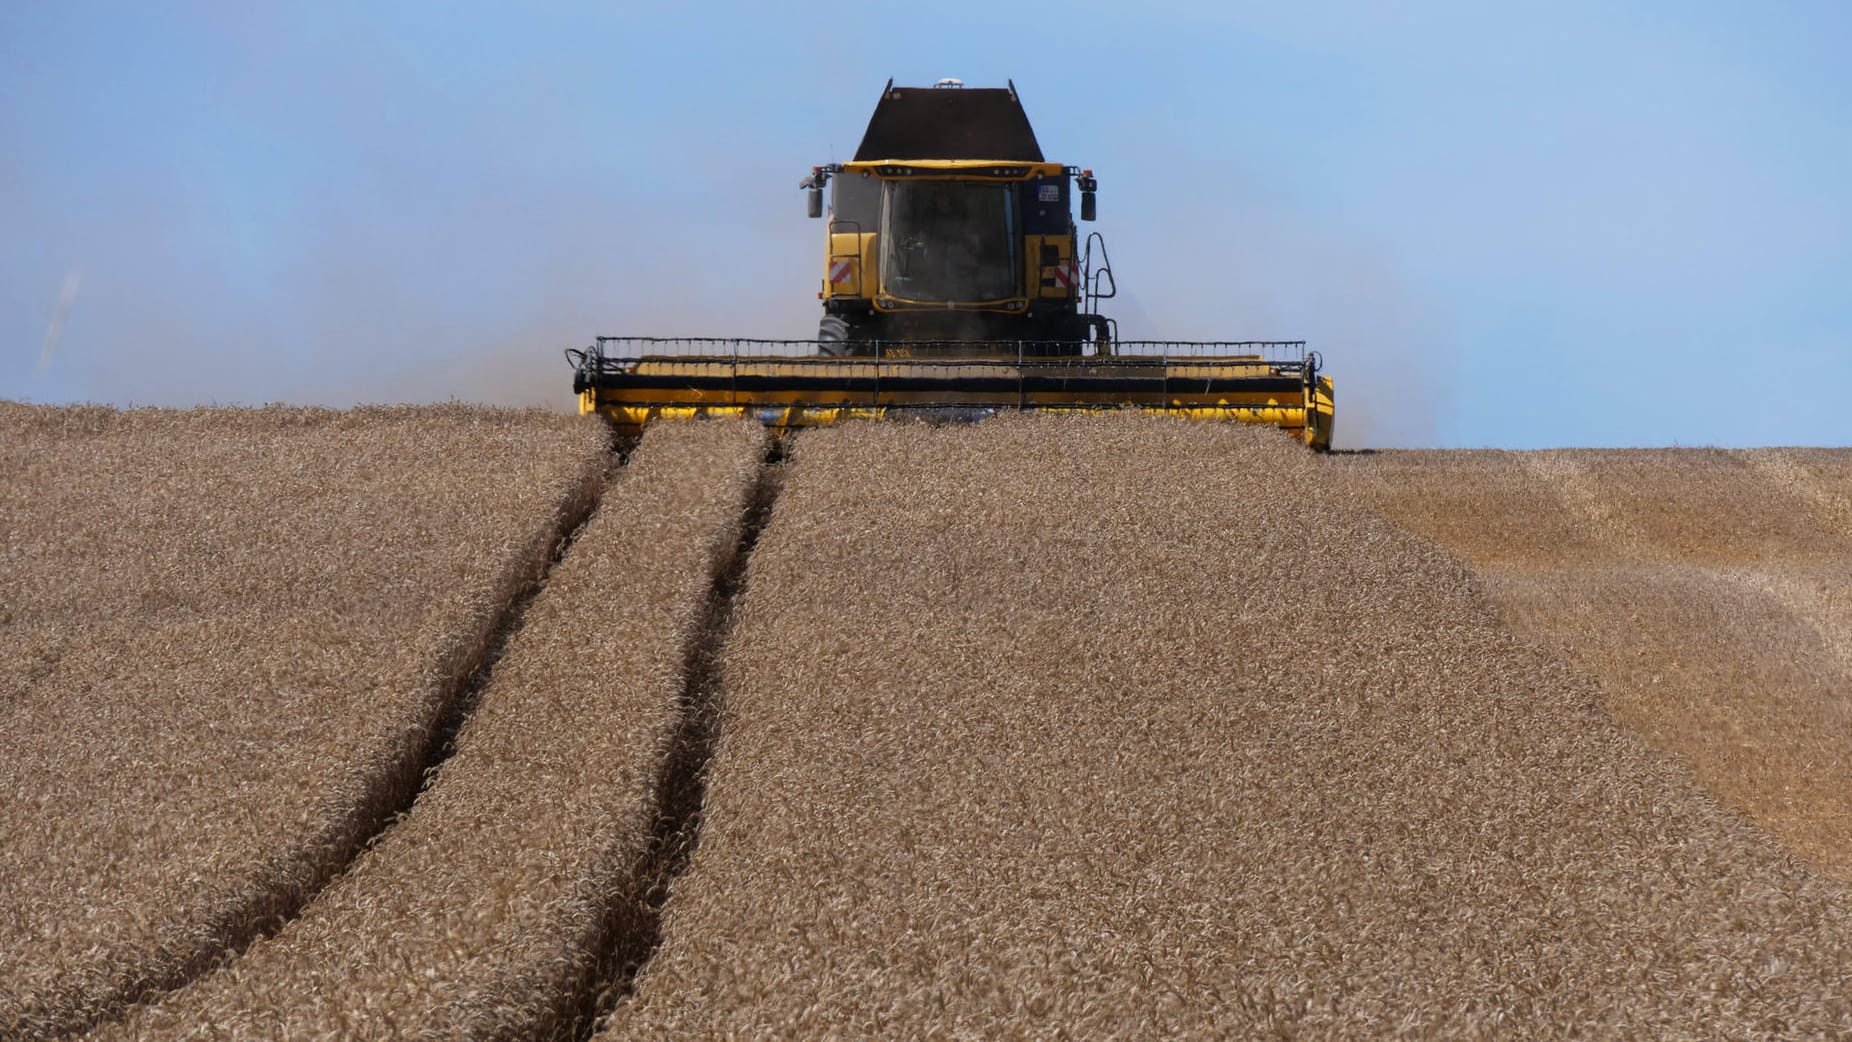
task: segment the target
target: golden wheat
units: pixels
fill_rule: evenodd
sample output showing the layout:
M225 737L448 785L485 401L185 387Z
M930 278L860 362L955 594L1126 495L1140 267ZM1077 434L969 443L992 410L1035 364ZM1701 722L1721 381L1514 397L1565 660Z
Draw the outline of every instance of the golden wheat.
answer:
M864 425L805 435L738 609L696 857L673 887L661 943L601 1037L1852 1037L1852 903L1843 884L1808 871L1614 723L1614 716L1692 764L1698 779L1824 866L1847 847L1844 689L1852 658L1852 457L1833 451L1387 454L1320 460L1270 433L1126 416L1007 418L964 429ZM0 951L0 1038L62 1034L199 973L231 947L281 926L192 983L95 1030L97 1038L524 1038L573 1032L597 988L629 985L603 958L637 938L684 727L690 653L719 639L707 603L751 497L764 436L749 424L654 429L528 609L444 762L409 811L356 857L353 846L409 795L451 692L605 467L600 427L550 416L467 409L136 412L0 407Z
M519 1038L558 1032L580 1015L611 930L634 926L624 913L642 898L636 871L649 846L658 785L679 719L685 655L697 638L714 578L731 557L764 448L758 424L678 424L652 429L528 611L440 772L406 815L276 936L258 942L230 966L98 1035L109 1039L302 1039Z
M497 616L543 567L566 519L589 502L609 458L602 426L553 414L450 407L333 412L305 409L138 411L0 405L0 661L0 837L0 1038L33 1038L72 1031L151 991L176 985L295 910L413 790L449 697L485 647Z
M1587 681L1504 633L1458 560L1374 517L1311 457L1274 433L1118 417L1004 419L957 431L870 425L804 435L773 520L757 547L727 668L722 740L712 765L700 850L671 897L663 944L606 1038L1843 1037L1852 1030L1852 908L1841 885L1810 875L1609 721Z
M1546 644L1597 678L1615 715L1688 766L1714 795L1758 821L1796 852L1842 878L1852 879L1852 720L1844 700L1852 685L1852 453L1848 450L1705 450L1394 453L1334 460L1333 472L1388 518L1453 549L1479 570L1504 619L1520 634Z

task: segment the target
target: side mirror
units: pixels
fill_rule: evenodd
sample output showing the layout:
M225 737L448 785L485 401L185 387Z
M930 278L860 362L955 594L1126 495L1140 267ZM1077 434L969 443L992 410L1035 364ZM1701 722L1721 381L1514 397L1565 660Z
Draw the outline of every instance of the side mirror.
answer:
M820 218L823 213L823 194L821 188L812 186L807 191L807 216L813 219Z
M1095 220L1097 211L1096 198L1097 181L1091 169L1080 170L1075 184L1081 193L1080 220L1091 222Z

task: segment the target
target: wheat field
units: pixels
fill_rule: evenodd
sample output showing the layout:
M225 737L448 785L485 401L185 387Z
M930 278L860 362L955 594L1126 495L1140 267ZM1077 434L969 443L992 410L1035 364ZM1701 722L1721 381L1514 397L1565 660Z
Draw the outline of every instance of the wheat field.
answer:
M861 423L796 436L773 466L753 424L660 425L616 468L603 427L573 418L477 409L115 411L0 407L0 1037L128 1039L707 1038L1852 1038L1852 914L1845 805L1852 627L1852 452L1820 450L1311 454L1274 432L1139 416L1010 416L963 428Z
M1509 626L1596 677L1614 715L1695 773L1712 794L1753 819L1824 871L1852 880L1852 450L1749 450L1681 449L1524 452L1388 452L1331 461L1339 478L1387 518L1456 552L1473 565Z
M547 414L450 407L332 412L303 409L138 411L0 405L0 662L0 948L0 1038L67 1034L150 992L182 983L295 911L414 790L448 702L482 651L499 613L540 572L569 518L587 507L608 462L608 436L595 425Z
M696 639L715 578L731 557L762 457L764 434L756 424L688 424L651 429L522 620L441 770L407 813L275 937L259 941L228 967L96 1036L121 1040L219 1038L298 1040L521 1038L557 1032L592 1014L583 1004L617 931L632 929L657 805L657 783L674 742L688 646Z
M966 430L863 426L805 435L756 554L728 665L722 740L712 763L701 848L670 901L662 946L603 1037L1546 1038L1842 1037L1852 1030L1852 905L1843 886L1811 874L1611 721L1590 681L1511 637L1459 560L1378 518L1316 459L1273 433L1117 417L999 419Z

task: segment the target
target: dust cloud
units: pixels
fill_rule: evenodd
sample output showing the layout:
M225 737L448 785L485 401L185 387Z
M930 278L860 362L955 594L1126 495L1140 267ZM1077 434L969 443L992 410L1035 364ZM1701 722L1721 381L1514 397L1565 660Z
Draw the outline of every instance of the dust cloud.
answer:
M618 164L559 164L573 149L570 131L511 103L494 135L521 141L520 151L440 137L400 140L385 130L357 129L326 162L329 176L269 187L236 183L203 193L176 174L152 172L74 215L34 201L0 202L26 239L50 243L31 342L0 374L0 396L142 405L468 401L572 409L571 370L562 353L604 334L807 338L815 334L823 225L805 218L796 179L825 148L782 139L765 148L709 140L686 155L692 176L659 177ZM1128 339L1302 339L1321 354L1338 390L1338 446L1433 446L1451 395L1454 351L1444 322L1390 249L1360 241L1331 216L1301 213L1236 184L1208 207L1171 201L1169 171L1124 158L1103 198L1099 229L1110 243L1120 295L1101 306ZM82 300L71 308L66 290L55 354L40 350L45 318L66 273L82 267ZM653 137L636 148L673 145Z
M1432 447L1444 439L1440 424L1453 399L1457 346L1439 309L1416 289L1391 250L1368 242L1332 222L1238 193L1223 206L1177 209L1129 197L1119 202L1110 227L1103 206L1101 227L1108 233L1120 295L1100 308L1118 319L1122 339L1300 340L1319 353L1336 390L1335 448Z
M168 254L179 233L157 214L90 251L108 259L85 268L83 301L43 377L62 377L63 398L147 405L462 401L569 409L575 406L564 349L584 346L598 335L814 336L821 225L803 218L800 193L775 191L793 179L764 171L741 176L766 187L730 195L726 205L674 222L621 191L538 193L517 209L487 203L433 215L417 226L390 232L337 213L308 248L259 278L212 257L174 264ZM1110 241L1120 296L1101 305L1127 339L1303 339L1320 354L1338 390L1338 446L1434 446L1451 395L1453 347L1443 323L1398 272L1393 256L1305 218L1240 205L1181 213L1142 204L1129 190L1097 226Z
M157 221L152 229L126 228L85 274L84 294L56 355L38 351L44 366L22 358L25 387L34 400L76 400L128 405L260 404L274 402L343 406L376 402L461 401L570 410L576 407L565 349L584 346L599 334L807 337L814 335L814 239L793 191L778 215L740 211L713 215L726 229L696 221L679 227L613 199L556 196L512 213L493 206L457 211L394 238L357 220L330 222L312 245L258 280L216 261L177 265L164 256L175 233ZM736 261L771 269L754 279L717 286L708 276L715 259L686 244L724 240L755 242L763 258Z

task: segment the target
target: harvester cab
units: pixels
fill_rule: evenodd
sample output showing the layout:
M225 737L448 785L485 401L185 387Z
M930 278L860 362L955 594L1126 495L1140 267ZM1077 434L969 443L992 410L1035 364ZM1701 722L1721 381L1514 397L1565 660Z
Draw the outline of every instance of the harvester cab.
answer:
M1013 88L965 90L958 81L942 81L932 89L885 87L853 161L816 167L800 185L809 192L809 211L820 216L824 189L831 188L819 340L829 355L868 355L880 348L892 357L995 355L998 345L1024 342L1035 356L1092 356L1109 352L1114 329L1092 306L1113 291L1102 238L1091 237L1099 256L1078 256L1072 201L1074 188L1080 191L1082 219L1092 220L1097 181L1089 171L1046 161Z
M912 416L943 420L977 420L1002 410L1081 411L1134 408L1192 418L1276 424L1316 449L1330 447L1333 385L1303 341L1124 341L1096 305L1117 291L1101 235L1080 236L1076 222L1096 219L1098 182L1091 170L1046 161L1013 86L970 90L954 79L926 88L885 87L852 161L816 166L801 182L810 218L828 218L819 326L814 340L600 337L587 349L569 351L582 411L602 413L628 435L657 418L748 415L779 431L861 418Z

